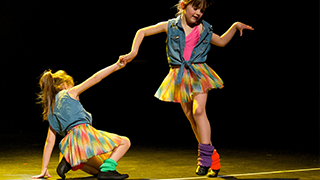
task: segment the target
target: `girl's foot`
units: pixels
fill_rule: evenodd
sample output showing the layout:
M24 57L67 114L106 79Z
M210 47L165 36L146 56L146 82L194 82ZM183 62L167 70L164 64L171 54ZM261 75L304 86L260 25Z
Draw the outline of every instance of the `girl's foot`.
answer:
M210 167L206 167L202 166L199 165L196 170L196 174L202 176L207 175L208 171Z
M101 172L101 170L97 176L98 179L103 179L118 180L127 178L130 176L127 174L121 174L116 171L113 171Z
M217 177L220 170L221 169L215 170L210 169L209 174L208 172L208 177Z
M199 175L205 175L207 174L210 167L213 161L212 162L212 157L211 157L213 153L214 149L215 148L211 145L207 144L199 144L198 149L199 154L198 162L198 166L196 170L196 174Z
M68 171L72 169L71 165L66 161L64 157L63 158L59 164L56 171L57 171L57 174L63 179L65 179L66 175L65 177L65 173L69 172Z
M221 167L220 162L220 156L216 150L216 148L213 152L212 157L211 155L212 159L212 163L208 174L208 177L217 177Z

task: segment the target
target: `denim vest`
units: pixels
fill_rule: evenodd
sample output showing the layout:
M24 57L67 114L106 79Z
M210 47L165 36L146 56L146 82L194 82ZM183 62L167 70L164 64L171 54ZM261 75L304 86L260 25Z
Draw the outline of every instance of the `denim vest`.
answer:
M168 21L168 35L166 43L166 49L168 61L170 67L175 66L180 66L177 79L177 84L180 84L183 76L184 68L188 68L200 78L200 76L191 65L193 63L204 63L207 58L207 53L210 51L212 34L213 33L212 28L210 24L203 20L202 21L203 27L203 31L200 37L198 42L193 50L189 61L185 61L183 54L185 46L185 35L184 30L181 24L181 15L176 18Z
M82 124L92 124L92 115L86 111L83 107L80 102L70 97L69 93L68 95L68 90L62 90L56 95L55 102L56 100L55 106L52 113L50 108L50 110L48 120L50 125L56 132L62 136L65 136L69 130L70 130L77 125Z

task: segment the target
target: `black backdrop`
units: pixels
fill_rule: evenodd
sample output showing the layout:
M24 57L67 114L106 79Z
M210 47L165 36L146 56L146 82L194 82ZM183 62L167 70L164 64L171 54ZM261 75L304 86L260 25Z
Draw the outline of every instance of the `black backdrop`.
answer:
M244 31L243 37L239 37L239 31L225 48L212 46L207 62L220 76L226 85L223 89L210 91L207 106L207 112L212 128L212 141L217 147L256 146L268 148L317 149L319 145L318 80L318 54L312 54L318 50L318 44L308 39L303 39L304 33L297 26L291 4L272 4L260 1L225 1L218 0L205 12L204 19L212 25L215 33L221 35L237 20L255 27L255 31ZM118 56L130 52L133 37L138 29L173 18L176 12L173 1L160 2L142 1L80 2L56 1L15 1L3 0L0 4L0 44L2 104L2 123L1 140L8 139L13 134L34 138L33 142L43 143L45 139L48 123L41 120L41 106L35 104L39 87L37 83L42 72L47 69L57 70L62 69L72 76L78 84L99 70L117 61ZM153 96L169 70L166 58L165 47L166 33L144 38L137 58L122 70L111 75L81 95L80 99L86 110L93 114L93 124L96 128L128 136L135 144L196 144L191 128L179 104L162 102ZM310 28L310 34L319 35L318 31L313 32L314 28Z

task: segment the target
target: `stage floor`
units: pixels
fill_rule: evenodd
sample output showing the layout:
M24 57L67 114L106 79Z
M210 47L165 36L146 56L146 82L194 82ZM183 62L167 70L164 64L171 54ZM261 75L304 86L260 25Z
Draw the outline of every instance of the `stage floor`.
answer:
M183 180L202 179L219 179L234 180L238 179L255 180L298 180L309 179L311 180L320 179L320 174L319 155L316 153L309 153L295 152L288 150L273 150L254 148L228 148L226 147L218 149L221 159L221 163L222 167L218 178L209 178L202 176L197 176L195 172L197 161L197 147L182 147L158 145L135 145L133 144L129 151L118 163L118 171L121 173L126 173L130 176L127 180L158 179L179 179ZM0 153L0 179L31 179L31 176L40 174L41 170L43 144L26 144L22 143L18 145L2 146ZM49 166L49 172L53 179L60 179L55 170L58 164L58 155L59 151L56 147L53 152ZM71 171L66 174L67 179L81 179L94 180L97 179L81 171Z

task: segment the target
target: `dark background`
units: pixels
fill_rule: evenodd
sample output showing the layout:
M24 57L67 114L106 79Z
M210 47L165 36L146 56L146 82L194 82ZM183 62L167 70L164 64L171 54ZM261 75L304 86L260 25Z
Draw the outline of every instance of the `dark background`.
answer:
M207 106L207 112L212 128L212 142L217 147L253 147L300 150L319 152L319 81L318 76L319 58L318 15L307 14L308 18L299 15L304 11L302 4L284 4L262 1L237 1L218 0L205 12L204 19L212 25L215 33L221 35L237 20L254 27L255 31L245 31L241 38L238 31L229 44L223 48L212 46L206 63L215 70L225 83L224 89L210 91ZM42 122L41 113L41 106L36 104L39 77L44 70L51 69L55 71L62 69L72 76L77 85L99 70L116 62L119 56L130 52L133 38L138 29L173 18L176 12L174 6L177 1L109 1L93 2L1 0L0 5L0 37L1 81L1 119L0 146L10 143L44 143L48 126L48 122ZM93 114L93 126L99 129L127 136L132 140L132 145L138 144L153 145L197 145L189 123L179 104L162 102L155 98L154 94L169 71L165 50L166 33L144 38L137 58L121 70L111 75L81 95L81 102L86 109ZM308 12L317 12L309 9Z

